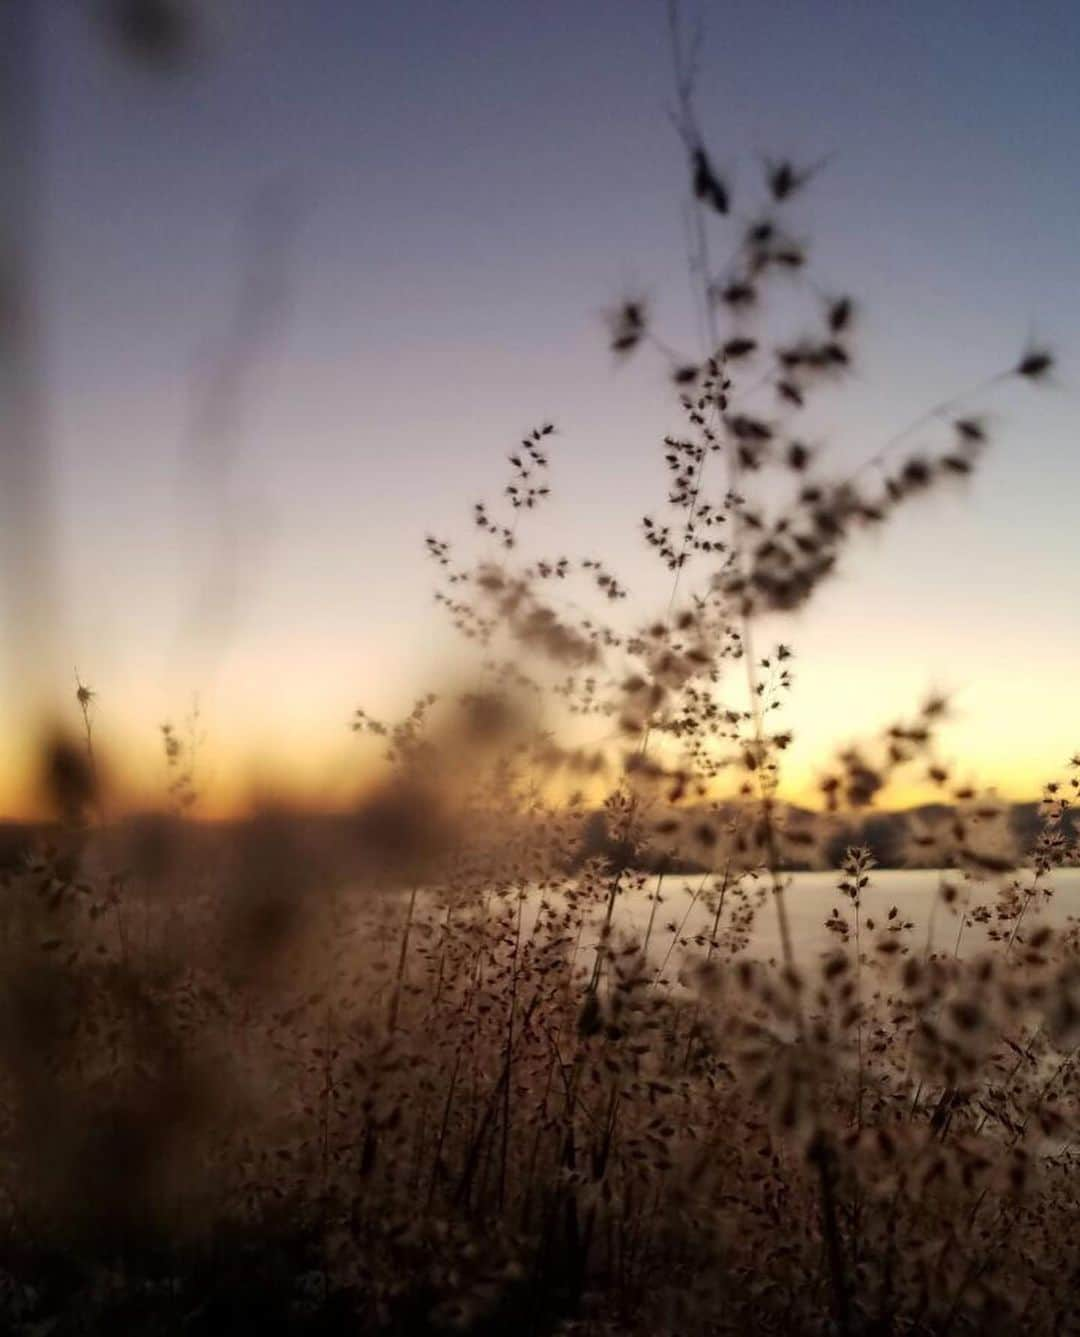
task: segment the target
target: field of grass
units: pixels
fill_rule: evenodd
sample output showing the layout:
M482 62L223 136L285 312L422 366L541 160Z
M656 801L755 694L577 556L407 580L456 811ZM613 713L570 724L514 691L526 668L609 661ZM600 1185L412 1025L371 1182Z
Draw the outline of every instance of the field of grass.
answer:
M377 781L336 821L268 808L231 826L202 823L191 741L166 726L167 813L130 820L109 807L93 689L79 680L63 728L40 748L50 821L6 843L0 882L0 1321L11 1334L551 1334L1061 1334L1077 1330L1080 1095L1080 929L1074 824L1080 757L1047 787L1025 836L992 789L963 782L936 747L949 702L935 693L894 715L879 735L823 758L817 811L781 801L795 658L785 620L812 613L816 591L900 510L975 473L990 443L984 400L1037 388L1054 373L1053 353L1033 343L970 391L915 415L847 477L832 477L799 430L804 405L851 374L861 313L853 297L816 287L792 212L819 173L787 161L767 162L759 198L736 202L707 149L676 30L677 127L689 168L689 266L705 335L697 356L656 332L646 299L631 294L608 314L613 357L661 359L683 427L660 444L665 489L654 512L631 520L665 574L661 606L632 608L620 578L598 555L528 555L552 487L555 425L543 421L510 448L508 475L470 513L478 550L427 535L440 607L476 653L469 689L427 695L397 724L355 711L356 746L383 751ZM910 775L940 798L895 827L899 871L882 872L852 831ZM174 38L124 5L127 40L160 53Z

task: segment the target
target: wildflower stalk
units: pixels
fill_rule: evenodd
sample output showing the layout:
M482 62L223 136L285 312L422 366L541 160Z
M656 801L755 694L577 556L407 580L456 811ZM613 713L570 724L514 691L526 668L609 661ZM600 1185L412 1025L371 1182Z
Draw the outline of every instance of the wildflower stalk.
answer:
M519 891L517 898L517 911L513 951L510 966L510 989L504 1045L504 1060L508 1071L503 1086L502 1134L498 1186L498 1203L500 1210L504 1207L511 1120L511 1096L515 1014L517 999L518 975L518 958L521 941L522 912L524 903L524 895Z
M1040 866L1034 873L1030 887L1026 889L1024 899L1020 909L1014 921L1007 943L1005 953L1006 959L1010 956L1021 924L1032 901L1038 893L1040 881L1043 875L1044 869Z
M392 1036L396 1028L404 982L410 937L413 925L415 908L418 892L418 884L414 882L410 892L400 943L393 986L389 1006L387 1020L387 1033Z

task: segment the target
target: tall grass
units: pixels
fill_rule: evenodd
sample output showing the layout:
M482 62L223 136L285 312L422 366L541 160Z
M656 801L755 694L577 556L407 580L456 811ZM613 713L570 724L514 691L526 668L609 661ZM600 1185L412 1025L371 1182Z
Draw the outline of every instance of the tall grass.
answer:
M671 581L659 610L638 609L602 556L521 556L548 496L559 437L547 422L522 437L499 495L476 503L477 557L429 535L441 606L479 652L476 682L445 700L426 694L398 725L357 712L351 727L386 748L383 778L345 822L272 811L227 829L199 825L192 744L170 726L162 732L173 813L153 820L108 822L101 792L93 690L78 681L72 734L43 753L56 819L4 872L0 913L0 1303L9 1331L29 1332L1052 1333L1068 1331L1080 1262L1076 1231L1080 931L1043 922L1056 868L1076 858L1067 818L1080 770L1047 789L1035 848L1016 849L1003 805L956 780L934 751L947 703L933 695L866 744L838 751L821 784L821 811L810 819L779 799L794 652L764 632L813 597L860 540L927 493L975 472L988 444L983 397L1046 379L1053 357L1032 347L966 394L915 416L846 477L834 478L800 434L800 412L823 387L841 384L857 360L858 303L813 281L792 213L819 174L783 160L767 164L761 200L741 204L715 169L693 109L694 66L672 9L679 129L688 163L690 260L707 345L691 356L654 331L647 303L632 296L611 313L611 350L622 360L652 352L669 362L682 428L662 442L666 498L640 529ZM850 848L838 872L829 952L801 953L786 908L792 868L822 860L827 842L904 770L928 777L944 803L907 834L913 863L942 868L938 914L957 917L949 950L897 908L878 921L862 909L875 870L868 850ZM685 868L697 870L690 906L672 919L664 892ZM780 960L751 951L754 921L774 916ZM769 312L801 303L802 333L773 333ZM620 909L631 899L648 905L645 933L634 937ZM904 453L915 425L941 434L933 450ZM965 951L965 931L978 922L991 950Z

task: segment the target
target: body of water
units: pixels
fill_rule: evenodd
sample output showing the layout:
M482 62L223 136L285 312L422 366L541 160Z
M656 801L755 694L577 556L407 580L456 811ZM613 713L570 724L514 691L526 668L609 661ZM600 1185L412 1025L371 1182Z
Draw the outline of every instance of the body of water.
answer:
M912 923L913 929L903 935L905 943L922 952L930 935L932 949L967 956L992 946L991 930L1011 932L1012 924L997 917L996 909L1002 885L994 881L966 884L955 874L929 870L874 870L862 894L860 910L864 950L891 924ZM697 953L713 929L720 879L698 876L665 876L649 939L649 957L675 963L687 953ZM839 942L836 934L826 926L835 909L854 930L854 909L838 888L839 873L834 871L793 874L787 881L784 897L796 958L807 966ZM781 951L776 908L766 879L745 879L738 892L728 891L719 934L731 926L731 911L748 899L757 905L745 951L758 958L779 958ZM1053 888L1050 898L1040 893L1031 899L1023 920L1023 929L1040 922L1060 927L1080 917L1080 867L1061 870L1038 885ZM644 939L649 930L653 881L643 892L629 889L619 897L615 920L617 929ZM947 904L940 893L943 877L961 888L954 904ZM977 909L989 908L990 918L982 923ZM1031 873L1024 873L1023 886L1031 885Z

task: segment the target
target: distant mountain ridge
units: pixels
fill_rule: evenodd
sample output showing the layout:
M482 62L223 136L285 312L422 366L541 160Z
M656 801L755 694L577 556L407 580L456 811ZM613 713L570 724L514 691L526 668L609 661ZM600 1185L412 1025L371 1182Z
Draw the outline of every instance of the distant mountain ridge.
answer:
M828 867L839 868L848 847L866 846L880 868L911 867L905 856L907 836L913 825L927 825L949 819L961 811L957 806L943 803L929 803L901 810L838 815L839 828L823 841L825 862ZM1035 800L1001 805L1019 856L1024 857L1032 851L1040 828L1040 801ZM603 854L615 861L627 861L628 852L623 844L608 837L602 811L592 814L583 845L582 856ZM636 861L643 866L658 867L662 864L670 871L681 872L705 871L705 865L693 858L666 855L654 850ZM1080 808L1066 811L1063 825L1067 838L1080 839ZM822 816L812 810L785 804L785 811L812 826ZM810 864L793 861L786 865L794 870ZM726 814L723 804L719 812Z
M902 810L840 815L838 828L823 841L826 866L838 868L849 845L865 845L871 852L879 868L910 867L904 856L907 834L912 826L938 822L960 811L952 805L937 803ZM182 820L164 814L144 814L128 817L118 824L140 845L183 830L189 843L194 839L196 850L236 836L258 839L260 816L219 821ZM664 867L673 872L706 871L697 859L664 853L658 846L634 858L626 845L610 836L603 810L587 813L582 841L573 862L576 867L588 857L603 856L625 866ZM357 817L349 813L277 813L273 819L280 832L282 825L312 853L344 852L357 838ZM18 868L36 843L58 830L49 823L0 820L0 873ZM1002 805L1019 855L1030 853L1040 828L1040 802L1030 801ZM1067 837L1080 840L1080 809L1067 810L1063 824ZM786 805L786 811L811 826L822 815L796 805ZM688 814L686 809L678 810L685 821ZM807 867L792 861L789 868Z

